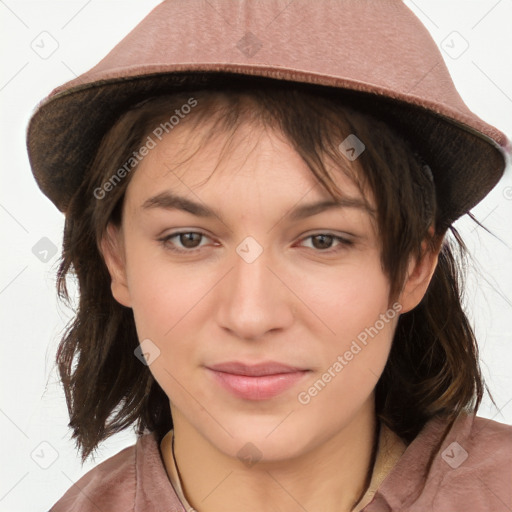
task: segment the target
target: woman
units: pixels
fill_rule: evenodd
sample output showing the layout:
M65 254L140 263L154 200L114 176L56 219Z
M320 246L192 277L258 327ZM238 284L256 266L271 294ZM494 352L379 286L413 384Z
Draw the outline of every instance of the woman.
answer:
M67 215L58 285L65 298L67 277L76 273L80 294L79 309L59 347L57 358L71 415L70 422L84 461L103 439L137 422L138 442L88 472L51 510L291 510L496 510L510 503L511 427L475 416L483 393L475 336L461 306L457 259L447 233L456 219L466 213L490 191L503 174L506 138L467 109L455 90L435 43L411 12L400 1L356 1L322 3L322 12L310 3L217 4L217 17L191 2L163 2L94 69L53 92L32 117L27 141L34 175L44 193ZM411 41L410 52L403 53L403 40Z

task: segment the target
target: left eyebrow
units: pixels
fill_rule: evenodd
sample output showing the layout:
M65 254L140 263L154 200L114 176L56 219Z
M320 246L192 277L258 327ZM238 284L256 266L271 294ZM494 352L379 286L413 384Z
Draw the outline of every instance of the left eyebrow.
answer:
M370 207L361 199L347 196L336 200L327 200L319 202L302 205L293 209L293 210L286 215L291 221L295 221L303 219L331 209L354 208L362 210L374 217L375 215L375 210Z

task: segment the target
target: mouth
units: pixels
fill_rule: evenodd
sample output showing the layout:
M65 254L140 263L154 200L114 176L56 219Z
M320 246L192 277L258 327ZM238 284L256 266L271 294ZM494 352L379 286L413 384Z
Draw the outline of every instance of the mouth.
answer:
M235 396L247 400L266 400L276 396L291 388L304 378L311 370L294 367L271 361L250 365L234 361L205 367L216 383Z

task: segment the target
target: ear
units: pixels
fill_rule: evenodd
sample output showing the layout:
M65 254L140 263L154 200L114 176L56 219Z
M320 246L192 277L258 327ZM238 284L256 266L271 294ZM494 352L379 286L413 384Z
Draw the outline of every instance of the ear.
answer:
M109 223L100 243L102 254L111 277L111 289L113 297L122 305L127 307L131 307L131 300L129 292L129 288L127 283L126 264L122 231L111 223Z
M435 247L435 249L428 249L426 239L422 244L422 253L419 258L411 256L404 285L399 298L399 302L402 306L401 314L407 312L415 308L422 300L426 292L438 262L438 257L442 243L442 239ZM433 227L429 230L432 234Z

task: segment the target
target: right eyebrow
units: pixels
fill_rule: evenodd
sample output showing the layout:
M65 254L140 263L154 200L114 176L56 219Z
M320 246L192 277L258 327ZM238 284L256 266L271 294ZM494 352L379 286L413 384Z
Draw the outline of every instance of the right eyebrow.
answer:
M216 217L221 218L220 213L205 205L167 191L156 195L146 200L142 205L143 209L161 208L166 209L175 209L182 210L197 216L208 218Z

